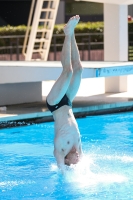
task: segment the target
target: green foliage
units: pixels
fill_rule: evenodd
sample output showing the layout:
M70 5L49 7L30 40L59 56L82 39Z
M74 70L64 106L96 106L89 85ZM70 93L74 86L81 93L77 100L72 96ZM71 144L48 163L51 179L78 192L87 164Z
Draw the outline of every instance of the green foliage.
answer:
M0 36L16 35L24 35L26 31L27 27L24 25L14 27L9 25L8 26L0 27Z
M89 22L85 23L81 22L76 26L75 31L77 33L92 33L97 32L95 33L102 32L103 32L104 24L103 22ZM62 34L63 32L63 30L64 24L59 24L61 25L55 25L54 30L54 34Z
M13 27L9 25L8 26L0 27L0 36L12 36L25 35L25 34L27 27L23 25L19 26ZM16 40L16 38L13 38L9 40L8 38L0 38L0 46L7 46L11 45L11 43L13 44ZM23 45L23 38L20 38L19 40L19 44L22 45Z
M75 32L78 33L103 33L104 25L104 23L102 22L89 22L85 23L81 22L76 26ZM15 27L8 25L9 26L0 27L0 36L17 35L25 35L25 34L27 27L24 25L17 26ZM55 25L54 28L54 32L52 33L57 34L62 34L63 32L63 30L64 24L58 24L60 25ZM133 21L132 21L128 23L129 31L129 32L133 32Z
M89 22L85 23L81 22L76 26L75 31L75 33L98 33L95 35L91 36L91 40L88 41L92 42L103 42L103 34L101 34L104 30L104 23L102 22ZM9 26L0 27L0 36L12 36L25 35L27 27L24 25L19 26L15 27L8 25ZM64 35L63 30L64 24L54 25L54 29L53 33L57 36L56 39L56 43L59 44L63 44L64 39ZM7 46L14 42L15 42L16 38L11 39L11 40L3 38L1 38L0 41L0 47L3 46ZM86 49L88 48L87 44L88 40L88 35L86 36L76 36L76 39L78 43L86 43ZM133 21L132 21L128 23L128 28L129 32L133 32ZM23 42L24 38L20 38L19 41L19 45L23 45ZM129 41L133 41L133 34L129 34ZM52 38L52 44L54 44L54 38ZM100 47L96 46L93 48L102 48L104 47ZM61 48L62 47L58 47L59 52ZM53 47L51 47L52 52L53 51ZM82 49L80 46L78 47ZM62 34L62 36L59 35ZM42 28L41 26L40 28Z
M76 26L75 31L75 33L103 33L104 23L102 22L97 22L93 23L89 22L85 23L81 22ZM54 30L54 34L58 35L57 36L59 35L59 37L56 38L56 43L61 44L63 44L64 37L63 30L64 24L59 24L61 25L55 25ZM76 39L77 43L87 43L88 41L88 35L86 36L79 35L81 36L76 36ZM91 36L91 42L103 42L103 35L97 34L98 35ZM102 47L94 46L96 47L92 47L96 49L96 48L100 49L98 48L104 48ZM88 49L88 45L83 45L85 46L84 49ZM60 51L61 49L61 47L58 47L57 50ZM52 44L54 43L54 39L52 39ZM79 49L82 49L81 45L80 47L79 45ZM61 36L58 34L63 34L63 36ZM51 46L51 51L53 51L52 47Z
M129 21L128 24L128 28L129 32L133 32L133 21Z
M103 31L103 22L90 23L92 22L84 23L80 22L77 26L75 30L75 33L102 33ZM9 26L0 27L0 36L12 36L25 35L27 27L24 25L19 26L15 27L8 25ZM64 24L54 25L54 29L53 33L57 36L56 39L56 43L59 44L63 44L64 39L64 35L63 30ZM5 38L1 38L0 41L0 46L9 46L14 43L15 43L16 39L17 38L10 39L10 40ZM91 41L95 42L98 41L103 41L103 36L96 35L96 36L91 37ZM76 38L78 43L83 42L83 40L88 36L84 36L80 37L79 36ZM24 38L20 38L19 41L19 45L23 45L23 42ZM60 51L62 47L58 47L57 50ZM52 44L54 44L54 38L52 38ZM53 51L53 47L51 45L51 51ZM59 35L62 34L62 36ZM42 28L41 26L40 28Z

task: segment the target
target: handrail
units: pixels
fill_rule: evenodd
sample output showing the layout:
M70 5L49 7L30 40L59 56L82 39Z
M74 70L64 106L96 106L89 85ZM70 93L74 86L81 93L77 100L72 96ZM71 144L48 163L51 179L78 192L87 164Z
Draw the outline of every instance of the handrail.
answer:
M103 33L75 33L75 36L88 36L99 35L103 35ZM23 38L26 36L24 35L15 35L11 36L13 35L9 35L7 36L0 36L0 38ZM56 37L65 36L64 34L53 34L53 38L55 35ZM130 34L130 33L129 32L129 34Z
M24 41L22 52L22 53L25 57L26 46L27 48L27 43L29 35L31 22L33 14L35 4L35 0L32 0L32 2L30 12L28 21L27 28Z
M0 36L0 40L1 39L5 38L3 39L12 38L24 38L26 36L22 35L15 35L11 36L13 35L9 35L7 36Z
M21 45L19 38L22 41L25 36L26 35L8 35L6 36L0 36L0 39L10 39L7 45L9 46L0 46L0 55L5 54L6 51L8 55L9 53L11 57L12 54L14 50L17 57L19 53L19 49L23 49L22 43ZM91 37L96 36L94 35L104 36L103 33L75 33L76 38L77 37L80 37L80 35L83 39L82 40L78 42L78 44L81 48L82 53L85 49L84 48L85 46L83 45L88 45L88 54L89 54L92 48L90 47L94 47L96 45L103 45L104 43L104 41L99 42L95 41L91 41ZM60 37L64 37L64 34L53 34L53 43L51 45L52 49L53 47L52 52L54 52L54 58L56 61L56 54L58 50L58 46L60 48L63 44L64 43L59 43L55 40ZM132 56L133 46L133 41L128 41L128 55L129 59L127 60L133 60ZM129 32L129 35L133 34L133 32ZM12 44L12 40L13 38L13 42ZM26 47L24 48L27 48L27 44ZM37 46L36 46L37 48L39 47ZM84 37L81 36L86 36ZM1 52L3 51L4 53ZM29 37L28 35L27 37ZM85 38L85 42L84 40ZM89 56L88 57L89 59Z

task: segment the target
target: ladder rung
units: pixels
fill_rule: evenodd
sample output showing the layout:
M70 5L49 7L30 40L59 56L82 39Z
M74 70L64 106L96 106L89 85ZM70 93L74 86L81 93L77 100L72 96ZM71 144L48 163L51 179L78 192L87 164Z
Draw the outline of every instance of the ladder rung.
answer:
M44 52L46 50L44 49L33 49L33 52Z
M41 11L55 11L54 7L53 9L49 8L44 8L46 9L41 9Z
M44 38L40 38L42 39L35 39L35 42L48 42L48 40Z
M43 22L48 21L48 22L54 20L52 19L39 19L39 22Z
M56 0L47 0L48 1L58 1ZM42 0L44 1L46 1L44 0Z
M52 30L49 29L38 29L37 32L48 32Z

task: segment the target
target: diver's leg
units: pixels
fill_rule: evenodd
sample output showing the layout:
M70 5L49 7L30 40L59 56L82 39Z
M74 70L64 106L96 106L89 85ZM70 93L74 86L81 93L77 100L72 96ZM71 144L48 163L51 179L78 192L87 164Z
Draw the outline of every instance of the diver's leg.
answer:
M76 43L74 32L73 33L71 39L71 57L73 72L73 74L70 84L66 93L68 97L71 100L69 101L73 101L74 98L79 88L81 82L82 72L82 67L80 59L79 51ZM80 16L76 15L75 20L78 21L79 21L79 17Z
M63 67L63 70L60 76L56 82L55 83L47 97L47 101L50 105L54 105L58 103L62 98L65 95L70 83L72 76L73 71L71 63L71 38L72 34L74 31L75 24L73 18L71 18L68 22L64 29L65 36L65 40L63 46L61 58L61 62Z

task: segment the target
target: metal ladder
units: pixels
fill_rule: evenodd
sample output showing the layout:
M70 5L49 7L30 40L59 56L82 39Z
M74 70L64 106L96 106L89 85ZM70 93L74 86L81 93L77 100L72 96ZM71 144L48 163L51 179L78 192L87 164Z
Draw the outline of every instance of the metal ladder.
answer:
M54 26L57 14L59 4L60 0L32 0L31 8L30 12L27 26L27 30L25 36L22 53L25 57L25 60L29 61L32 60L33 54L38 53L39 53L41 61L42 60L47 61L49 51L52 37Z

